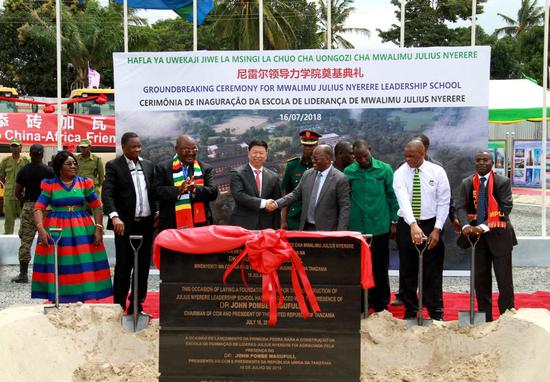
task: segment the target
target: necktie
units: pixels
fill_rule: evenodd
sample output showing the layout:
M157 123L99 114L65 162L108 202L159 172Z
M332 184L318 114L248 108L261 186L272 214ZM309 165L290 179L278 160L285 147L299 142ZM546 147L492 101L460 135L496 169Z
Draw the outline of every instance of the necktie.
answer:
M413 181L412 204L412 208L415 219L419 220L421 216L421 186L419 172L420 172L419 168L416 168L414 174Z
M487 210L487 194L485 185L486 179L485 177L480 177L480 184L478 192L477 209L477 223L478 225L485 221L486 214Z
M256 186L258 191L258 195L261 196L261 189L260 176L261 170L254 170L255 174L255 178Z
M317 197L319 192L320 184L322 176L322 173L318 172L315 179L313 188L312 193L310 197L310 201L308 206L307 217L307 221L312 224L315 224L315 210L317 201Z

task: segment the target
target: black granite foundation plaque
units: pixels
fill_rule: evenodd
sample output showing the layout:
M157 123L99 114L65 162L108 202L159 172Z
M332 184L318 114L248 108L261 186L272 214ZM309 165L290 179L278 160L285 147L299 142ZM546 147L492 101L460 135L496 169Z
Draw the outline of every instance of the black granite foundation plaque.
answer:
M360 337L353 334L327 334L305 331L300 332L284 330L270 331L200 331L162 330L160 338L159 369L162 375L176 375L197 376L206 375L228 377L254 376L259 377L282 376L298 381L303 379L330 380L335 378L350 377L359 380L359 356L353 358L352 354L360 355ZM356 373L351 375L350 370Z
M354 238L289 239L301 259L321 309L315 316L306 320L301 316L290 278L290 263L279 268L278 272L284 296L284 305L278 308L278 320L275 328L267 325L269 307L261 302L261 276L246 266L247 287L242 284L240 268L234 270L225 285L222 281L223 274L229 265L240 253L242 248L222 253L194 255L162 250L161 257L159 369L161 381L218 382L271 382L284 381L311 382L315 381L356 382L360 380L360 242Z

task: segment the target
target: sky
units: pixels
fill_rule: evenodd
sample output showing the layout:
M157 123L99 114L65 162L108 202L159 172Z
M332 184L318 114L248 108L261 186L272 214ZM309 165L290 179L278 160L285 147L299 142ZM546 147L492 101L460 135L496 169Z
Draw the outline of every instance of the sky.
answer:
M349 17L347 27L358 27L370 29L371 33L370 38L365 36L354 34L347 35L346 38L357 48L390 48L395 46L390 43L384 44L378 36L376 29L386 30L390 28L392 24L400 23L395 14L397 7L392 5L390 0L355 0L354 4L355 8L355 12ZM496 13L502 13L515 19L522 0L488 0L484 8L484 13L478 16L478 24L482 26L487 33L492 33L496 28L505 26L501 17ZM147 18L150 24L161 19L174 18L179 17L172 11L140 10L138 15ZM537 0L538 5L544 5L544 0ZM100 0L101 3L106 4L108 0ZM0 7L2 7L4 0L0 0ZM456 26L466 26L465 22Z
M392 24L400 24L395 14L397 7L391 4L389 0L356 0L354 4L356 9L353 15L348 19L348 27L363 27L371 30L371 36L368 40L366 37L355 34L348 36L348 40L357 48L376 48L393 47L393 44L383 44L376 31L377 29L386 30L390 28ZM484 13L477 17L478 25L481 25L486 32L490 34L497 28L505 26L501 17L496 13L502 13L515 19L522 0L488 0L484 7ZM458 24L456 26L465 26L471 23L470 22ZM542 4L541 0L537 1Z

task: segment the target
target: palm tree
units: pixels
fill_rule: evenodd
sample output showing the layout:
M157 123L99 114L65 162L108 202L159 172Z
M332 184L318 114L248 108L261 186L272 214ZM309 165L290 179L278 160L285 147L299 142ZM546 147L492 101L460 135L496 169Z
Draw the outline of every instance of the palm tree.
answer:
M70 89L86 87L87 83L88 64L99 71L108 70L112 67L112 52L121 50L122 44L122 17L117 7L112 4L105 7L101 6L97 0L87 0L85 4L81 4L77 7L73 6L62 5L62 61L74 70L75 76ZM55 48L56 40L54 19L55 15L54 2L50 0L44 3L40 9L31 13L31 22L24 25L19 29L19 39L32 39L46 46ZM144 20L135 16L132 11L130 20L135 24L142 24Z
M355 47L341 35L348 33L357 33L369 37L370 35L370 30L366 28L350 28L344 26L347 19L355 9L353 6L353 0L330 0L331 6L331 31L332 33L331 44L333 48L339 47L351 49ZM327 7L326 0L321 0L320 3L319 13L320 25L320 32L318 32L323 42L324 47L326 47L327 36Z
M221 38L229 41L233 49L242 50L254 50L259 48L259 0L219 0L216 5L213 16L214 20L214 33ZM263 9L264 15L264 40L266 49L290 49L295 41L295 35L292 27L287 18L296 17L296 13L292 6L290 1L278 0L264 1Z
M517 14L517 20L505 15L498 13L498 15L502 17L508 26L496 29L495 31L497 35L504 33L510 36L517 36L532 26L540 25L544 18L544 12L543 7L536 6L536 0L522 0L521 6Z

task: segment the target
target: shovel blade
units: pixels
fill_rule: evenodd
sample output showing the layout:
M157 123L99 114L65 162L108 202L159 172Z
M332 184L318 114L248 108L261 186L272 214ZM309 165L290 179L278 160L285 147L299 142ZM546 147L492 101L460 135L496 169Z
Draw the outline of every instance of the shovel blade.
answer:
M44 309L44 314L46 314L46 315L54 311L58 311L59 309L60 308L54 305L50 305L52 306L45 306Z
M405 320L408 328L418 326L427 326L432 325L433 321L434 320L428 319L423 319L421 323L417 318L413 319L409 319Z
M473 322L471 322L470 311L460 311L458 314L459 321L458 323L459 327L461 327L480 324L486 322L486 317L485 313L479 312L474 312L473 317Z
M148 325L149 321L149 315L139 313L135 320L133 315L126 315L122 317L122 326L127 330L131 332L137 332L146 329Z

